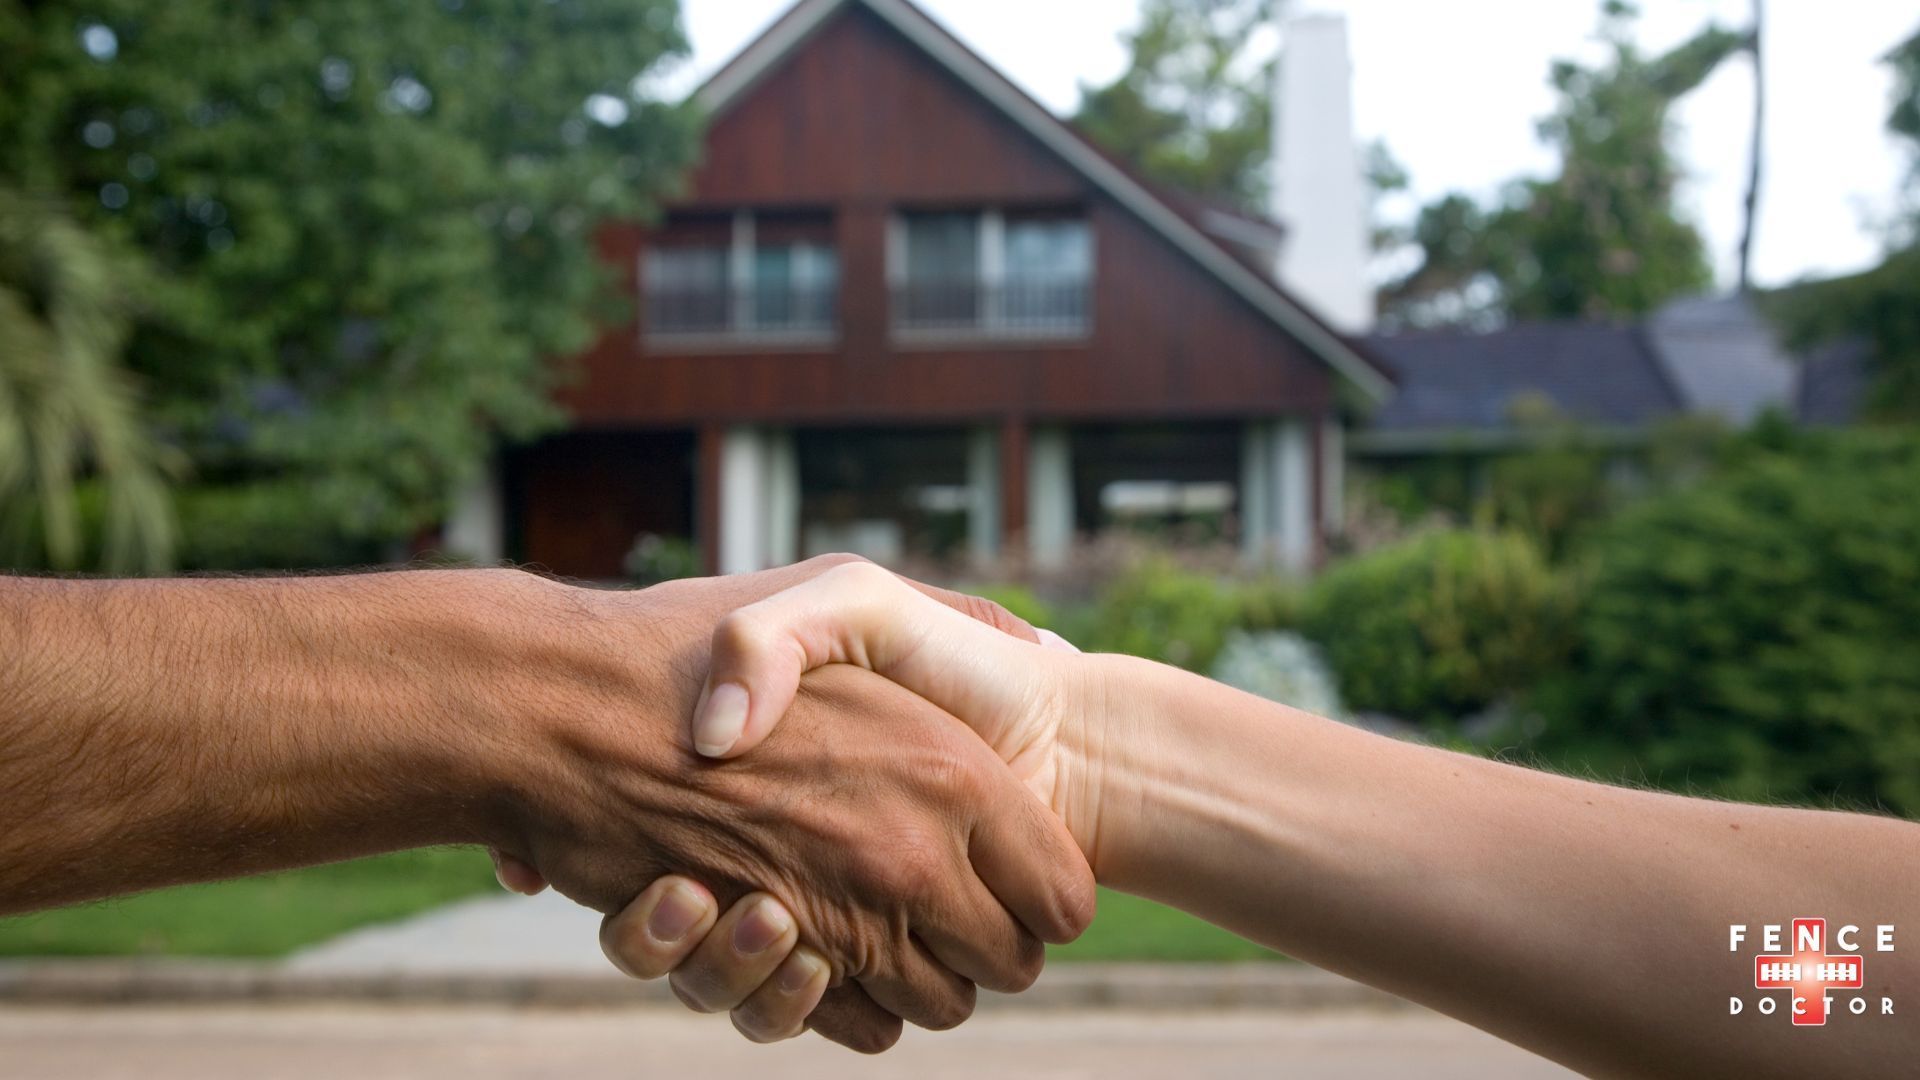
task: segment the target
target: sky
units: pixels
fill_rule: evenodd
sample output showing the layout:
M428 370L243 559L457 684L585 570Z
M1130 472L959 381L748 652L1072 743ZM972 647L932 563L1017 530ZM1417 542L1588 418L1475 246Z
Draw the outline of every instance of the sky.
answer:
M1347 15L1353 55L1356 138L1364 142L1382 138L1411 175L1411 198L1382 208L1386 214L1408 215L1415 204L1455 190L1491 197L1512 177L1550 173L1556 159L1535 137L1535 121L1555 104L1546 76L1552 58L1599 59L1593 37L1598 3L1575 0L1294 0L1294 12L1338 12ZM1763 286L1860 269L1878 260L1881 232L1908 164L1883 129L1893 80L1879 57L1920 25L1920 9L1909 0L1767 0L1765 176L1754 253L1754 277ZM1127 60L1120 36L1137 19L1137 0L917 0L925 10L1055 113L1071 114L1082 83L1101 84L1119 75ZM1732 284L1747 169L1753 70L1744 59L1724 66L1675 110L1676 151L1687 175L1679 195L1683 211L1703 231L1721 285ZM693 57L661 81L660 89L688 89L730 57L790 5L791 0L682 0ZM1712 18L1733 26L1747 21L1751 0L1647 0L1638 30L1641 46L1656 51L1684 40Z

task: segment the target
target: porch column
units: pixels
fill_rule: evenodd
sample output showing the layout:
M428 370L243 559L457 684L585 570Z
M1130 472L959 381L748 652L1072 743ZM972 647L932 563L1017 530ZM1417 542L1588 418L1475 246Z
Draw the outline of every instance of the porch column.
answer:
M968 496L968 543L970 557L983 561L993 559L999 554L1001 534L1001 433L992 427L981 427L969 431L966 464Z
M504 557L504 510L498 462L490 461L479 474L461 488L455 497L443 530L442 545L448 554L464 557L481 566L497 565Z
M739 425L726 428L719 441L717 571L723 574L752 572L793 561L798 545L799 491L798 467L791 432Z
M1291 573L1306 573L1311 567L1313 551L1312 487L1313 481L1308 423L1298 418L1285 418L1274 424L1271 440L1272 482L1270 489L1274 500L1274 551L1279 568Z
M1034 566L1041 569L1056 569L1065 565L1070 552L1074 527L1074 512L1070 445L1066 429L1051 427L1033 429L1029 456L1027 525L1030 555Z
M746 573L765 568L765 527L766 449L761 433L751 426L739 425L727 428L721 438L718 493L718 572L722 574Z
M1271 495L1271 422L1253 419L1242 427L1239 497L1240 542L1242 558L1251 565L1264 566L1270 561L1273 513Z

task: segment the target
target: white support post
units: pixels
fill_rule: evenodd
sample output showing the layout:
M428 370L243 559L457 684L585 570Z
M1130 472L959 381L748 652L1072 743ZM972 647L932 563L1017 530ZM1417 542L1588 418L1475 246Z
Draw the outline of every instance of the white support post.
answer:
M504 510L498 466L490 464L461 490L455 497L443 531L443 545L448 554L466 558L481 566L495 565L504 559Z
M1028 531L1030 554L1034 566L1043 569L1056 569L1064 566L1070 554L1074 530L1074 507L1070 442L1067 432L1060 428L1034 428L1030 435L1028 491Z
M793 433L788 428L768 433L765 437L767 455L766 528L768 566L786 566L798 558L801 505L800 474Z
M727 428L722 441L720 468L718 569L721 574L746 573L765 568L766 548L766 472L767 456L762 434L750 425Z
M981 427L969 432L966 463L968 496L968 540L971 557L982 561L996 558L1000 552L1001 530L1000 431L994 427Z
M1273 497L1275 501L1275 552L1280 568L1291 573L1302 574L1310 570L1313 552L1310 436L1306 420L1288 417L1275 424L1272 439Z

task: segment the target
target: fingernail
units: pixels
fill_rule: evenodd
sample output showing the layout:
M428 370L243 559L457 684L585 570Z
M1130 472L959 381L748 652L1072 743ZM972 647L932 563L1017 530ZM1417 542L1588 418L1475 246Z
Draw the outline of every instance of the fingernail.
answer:
M702 898L685 885L675 884L668 889L658 902L647 923L649 936L658 942L669 945L679 943L705 915L706 905Z
M783 993L792 994L800 992L825 968L824 961L806 949L798 949L784 961L777 975L777 985Z
M1045 647L1076 654L1082 651L1058 634L1045 628L1035 628L1040 644Z
M761 900L736 926L733 937L736 951L743 955L754 955L767 949L785 935L792 925L791 917L780 905L770 900Z
M747 717L749 699L745 688L736 683L723 683L712 690L694 725L694 741L696 750L704 756L718 756L730 750L742 733Z

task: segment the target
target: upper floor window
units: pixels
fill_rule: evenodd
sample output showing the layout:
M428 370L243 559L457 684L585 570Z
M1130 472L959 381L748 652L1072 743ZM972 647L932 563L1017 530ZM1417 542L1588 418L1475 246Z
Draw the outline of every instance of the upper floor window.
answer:
M1072 213L1000 210L976 212L917 212L902 214L895 223L889 269L893 284L895 329L906 334L979 333L1010 336L1082 336L1088 331L1093 258L1091 233L1084 217Z
M781 340L831 338L835 325L839 270L831 234L831 220L825 214L740 212L729 214L680 215L668 219L650 239L641 271L646 333L651 337L771 338Z

